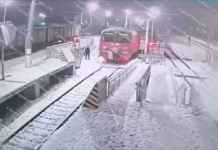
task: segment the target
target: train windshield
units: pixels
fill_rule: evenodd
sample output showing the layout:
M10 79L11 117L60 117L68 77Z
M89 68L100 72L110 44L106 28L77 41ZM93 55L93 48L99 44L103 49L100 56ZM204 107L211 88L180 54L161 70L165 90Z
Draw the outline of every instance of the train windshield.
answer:
M115 34L112 32L107 32L109 33L104 33L103 40L105 42L114 42L114 40Z
M131 43L132 41L132 37L131 33L127 33L121 32L119 33L118 33L117 37L117 41L115 42L120 43Z

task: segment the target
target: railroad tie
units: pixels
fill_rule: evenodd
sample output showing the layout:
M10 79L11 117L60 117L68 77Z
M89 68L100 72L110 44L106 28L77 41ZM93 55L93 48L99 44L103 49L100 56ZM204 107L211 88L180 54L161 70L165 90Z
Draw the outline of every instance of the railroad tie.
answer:
M67 62L68 62L63 52L63 50L60 55L61 56L61 60Z
M90 108L94 109L98 108L98 85L96 84L90 93L84 104L84 106Z

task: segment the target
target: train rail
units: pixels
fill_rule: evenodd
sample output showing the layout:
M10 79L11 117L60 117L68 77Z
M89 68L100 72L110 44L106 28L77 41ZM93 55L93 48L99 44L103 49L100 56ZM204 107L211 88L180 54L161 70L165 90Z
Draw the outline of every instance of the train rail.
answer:
M208 45L200 42L196 40L191 40L193 41L193 45L194 44L200 48L207 52L208 50ZM218 51L210 47L209 50L209 52L214 53L212 54L218 55Z
M88 76L82 81L67 92L65 93L54 102L42 111L10 137L2 143L2 148L5 150L38 150L50 136L68 120L68 118L72 116L83 104L89 94L91 90L90 88L92 83L99 79L99 76L105 76L105 74L109 73L109 75L114 73L117 69L110 70L110 74L107 68L102 67Z

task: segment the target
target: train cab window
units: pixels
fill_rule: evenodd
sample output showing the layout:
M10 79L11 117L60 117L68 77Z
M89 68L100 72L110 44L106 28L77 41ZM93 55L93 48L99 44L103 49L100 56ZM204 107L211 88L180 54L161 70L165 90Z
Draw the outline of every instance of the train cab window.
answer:
M131 33L123 33L121 32L117 34L117 41L115 42L120 43L131 43L132 42L132 38Z
M114 42L114 40L115 34L111 32L109 33L104 33L103 40L105 42Z

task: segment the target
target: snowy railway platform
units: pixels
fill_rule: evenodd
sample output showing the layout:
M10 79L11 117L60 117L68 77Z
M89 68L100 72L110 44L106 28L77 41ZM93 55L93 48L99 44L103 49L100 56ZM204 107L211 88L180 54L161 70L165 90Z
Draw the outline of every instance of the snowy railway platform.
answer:
M60 149L93 150L118 150L122 149L127 150L195 150L199 149L206 150L215 150L218 145L216 139L218 136L218 131L212 119L207 116L196 117L191 114L189 108L180 108L175 106L174 101L175 97L170 73L170 67L168 66L163 67L158 65L153 65L151 71L151 76L148 88L147 99L141 102L136 102L135 84L143 71L149 65L145 64L138 64L136 69L116 92L106 100L103 100L98 109L95 110L84 107L76 112L62 127L55 132L41 148L40 150L54 149L56 150Z
M12 150L22 150L34 147L41 150L53 149L56 150L64 149L89 150L118 150L122 149L127 150L185 150L215 150L218 146L218 130L211 116L206 113L198 116L193 116L189 107L182 108L175 105L176 97L174 89L174 81L172 78L172 65L168 60L165 66L160 66L160 64L152 64L149 85L147 91L146 100L139 102L136 101L136 83L148 66L148 64L141 63L137 63L137 67L133 66L137 61L132 61L126 66L105 65L101 63L97 62L97 52L95 51L91 56L91 60L83 60L81 64L81 68L76 71L76 75L66 81L66 83L51 95L50 95L35 105L21 116L11 125L0 131L0 135L1 143L5 140L3 148L8 148ZM87 95L96 82L105 76L108 77L109 83L113 79L118 87L112 88L112 94L108 91L108 97L102 100L95 109L87 108L82 106ZM59 124L58 121L54 121L58 114L68 113L63 123ZM187 73L187 69L183 66L177 60L173 60L182 71ZM98 87L103 91L110 88L98 83ZM200 65L192 61L191 67ZM129 69L132 73L124 73ZM74 113L69 117L69 111ZM75 107L75 104L82 107ZM52 129L55 124L56 128ZM96 70L98 72L93 74ZM54 124L49 122L55 122Z
M190 104L194 115L202 115L207 114L214 119L214 120L218 125L217 109L218 101L217 103L218 95L217 91L218 83L218 77L217 79L218 72L216 63L215 56L213 60L208 60L207 54L204 48L199 47L194 44L188 45L184 38L179 37L177 38L173 38L169 43L173 49L175 53L179 55L181 59L182 58L186 58L192 61L183 60L186 64L181 63L181 61L174 59L174 63L177 65L178 69L173 67L172 71L172 75L175 80L174 84L176 93L178 97L177 99L181 99L179 97L184 97L184 90L188 90L190 94L188 94L189 96L187 104ZM184 81L181 72L186 76L187 81ZM186 103L179 100L175 103L183 103L182 106ZM170 62L168 65L173 66ZM216 49L215 46L211 48ZM186 67L187 64L190 68ZM189 88L183 88L187 86ZM205 44L207 43L202 43Z
M49 80L49 77L53 75L54 76L58 73L62 72L62 74L68 75L72 75L75 71L73 67L76 67L72 64L69 64L65 62L61 62L60 60L56 59L49 59L45 60L39 59L40 60L36 60L34 65L30 68L26 68L24 64L19 65L13 67L6 72L6 78L4 81L0 81L1 92L0 93L0 103L1 103L14 96L19 93L23 92L22 95L29 99L33 99L39 97L40 95L40 86L44 87L44 84L48 84Z

